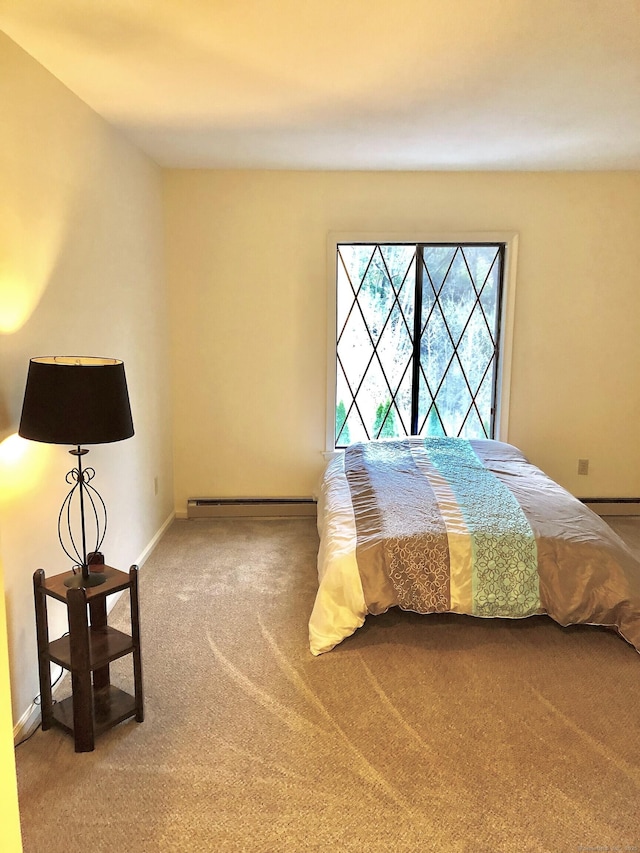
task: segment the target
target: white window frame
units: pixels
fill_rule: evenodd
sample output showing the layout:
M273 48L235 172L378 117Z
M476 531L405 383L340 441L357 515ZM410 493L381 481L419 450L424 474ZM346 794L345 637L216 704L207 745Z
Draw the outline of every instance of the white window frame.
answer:
M327 388L325 457L329 457L336 452L335 443L336 392L337 374L336 344L337 338L337 252L339 244L358 243L382 244L389 243L501 243L505 245L502 305L500 324L498 372L496 386L496 439L507 442L509 433L510 395L516 288L516 271L518 236L517 232L485 232L330 232L327 239L327 278L328 282L327 327Z

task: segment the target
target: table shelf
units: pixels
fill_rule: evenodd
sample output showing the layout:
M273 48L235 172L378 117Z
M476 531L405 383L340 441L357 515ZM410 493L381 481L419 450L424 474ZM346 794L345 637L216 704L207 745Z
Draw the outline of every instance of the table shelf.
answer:
M111 684L93 692L94 733L95 737L117 724L135 715L136 711L135 698ZM59 702L54 702L52 712L56 723L70 734L74 735L73 695Z
M132 637L108 626L100 629L89 629L89 664L92 671L111 662L133 651ZM68 670L72 670L71 649L71 643L70 636L65 636L48 644L50 660Z

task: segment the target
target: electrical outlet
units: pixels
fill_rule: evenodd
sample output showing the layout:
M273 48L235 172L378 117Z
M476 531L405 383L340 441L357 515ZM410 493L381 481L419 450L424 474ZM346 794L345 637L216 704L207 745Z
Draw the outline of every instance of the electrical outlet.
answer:
M578 459L578 475L588 475L589 471L589 459Z

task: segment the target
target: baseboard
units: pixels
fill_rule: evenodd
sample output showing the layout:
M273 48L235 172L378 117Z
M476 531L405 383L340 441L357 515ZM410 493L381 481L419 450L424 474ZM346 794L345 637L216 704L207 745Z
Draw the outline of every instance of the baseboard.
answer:
M138 568L142 568L161 539L167 529L175 517L175 513L172 511L137 559L134 563ZM124 591L109 596L107 600L107 611L109 614L119 600Z
M579 499L589 508L601 516L640 516L640 498L611 498L585 497Z
M36 725L36 721L39 725L40 720L35 720L35 715L40 713L39 706L32 702L13 728L14 746L17 746L20 741L29 736Z
M175 512L172 511L143 551L135 563L138 567L142 567L158 544L167 529L175 518Z
M313 498L193 498L188 500L187 507L187 518L191 519L202 518L272 518L295 517L315 517L317 504Z
M29 735L40 722L40 706L33 701L13 727L14 745ZM144 565L175 517L173 510L134 563L140 567ZM123 593L117 593L108 597L107 605L109 613ZM52 695L55 699L57 691L61 688L64 679L59 682L52 690Z

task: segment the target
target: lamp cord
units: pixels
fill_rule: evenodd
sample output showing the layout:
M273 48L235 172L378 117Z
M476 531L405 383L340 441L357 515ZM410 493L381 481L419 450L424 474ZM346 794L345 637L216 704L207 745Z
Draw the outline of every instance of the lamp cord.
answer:
M23 744L30 740L41 727L42 721L40 722L29 735L14 745L14 749L16 749ZM53 689L61 679L65 672L65 668L60 667L60 672L51 684L51 689ZM41 694L39 694L32 700L32 705L39 706L41 705ZM69 632L65 632L59 639L69 635ZM51 704L56 704L58 700L53 699Z

